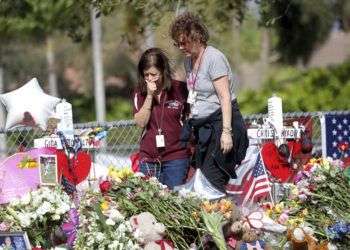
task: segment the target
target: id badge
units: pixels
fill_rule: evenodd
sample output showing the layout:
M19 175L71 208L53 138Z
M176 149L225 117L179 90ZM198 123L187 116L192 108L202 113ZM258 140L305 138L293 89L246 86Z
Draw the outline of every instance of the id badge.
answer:
M194 104L196 99L197 93L197 92L192 89L190 89L188 95L187 103L191 104L192 105Z
M164 135L156 135L156 147L159 148L165 147L165 142Z

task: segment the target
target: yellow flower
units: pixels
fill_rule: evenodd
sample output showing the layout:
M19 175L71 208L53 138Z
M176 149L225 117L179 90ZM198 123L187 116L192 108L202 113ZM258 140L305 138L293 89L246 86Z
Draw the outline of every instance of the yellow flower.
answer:
M267 209L266 211L265 209L265 213L268 217L272 217L271 216L273 213L272 209Z
M288 224L292 226L297 226L303 223L304 223L304 219L300 218L296 217L298 218L292 218L287 221L287 225Z
M120 169L116 169L115 167L111 166L108 169L108 176L112 177L112 178L118 182L127 178L133 175L133 173L131 169L127 167Z
M222 199L222 201L221 199L219 203L218 206L219 204L219 209L221 213L225 214L227 212L231 211L233 209L233 205L232 202L226 199Z
M209 201L205 201L202 203L202 207L206 213L207 211L208 213L212 211L212 206L210 202Z
M305 209L302 210L302 214L304 218L305 217L308 215L308 211L306 207Z
M282 213L282 212L284 208L284 203L283 202L276 204L276 206L274 208L274 209L276 212L277 213Z
M105 211L109 209L109 202L105 200L102 202L101 202L100 206L102 211Z
M199 215L197 211L193 211L195 212L192 212L192 217L197 221L199 221L200 220Z

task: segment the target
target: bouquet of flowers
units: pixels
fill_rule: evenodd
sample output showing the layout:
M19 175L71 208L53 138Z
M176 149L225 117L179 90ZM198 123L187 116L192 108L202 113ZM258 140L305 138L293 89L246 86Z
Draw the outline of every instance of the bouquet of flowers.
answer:
M201 200L193 196L181 197L175 193L170 191L155 178L150 178L142 176L133 175L132 173L126 173L126 170L110 170L112 179L109 181L102 183L102 191L109 199L117 204L120 210L127 217L147 211L154 215L158 222L164 224L167 230L167 236L174 244L179 249L189 249L192 242L200 246L202 237L208 232L200 215L201 209Z
M335 161L329 158L325 159L311 159L296 176L294 186L292 186L290 196L285 200L268 209L267 212L270 216L282 224L293 226L308 225L314 230L315 235L318 239L336 242L338 246L350 248L350 189L350 184L347 180L342 162L337 160Z
M79 225L76 238L74 245L76 249L113 249L117 250L128 249L132 250L140 249L132 234L132 229L130 224L120 212L116 203L107 197L103 197L101 193L87 192L82 198L79 209Z
M48 248L52 246L52 242L51 240L54 232L61 224L66 213L71 207L70 197L59 187L52 188L42 187L39 189L31 192L27 194L20 199L12 202L6 206L0 208L0 231L8 231L9 229L12 231L26 231L30 240L33 244Z

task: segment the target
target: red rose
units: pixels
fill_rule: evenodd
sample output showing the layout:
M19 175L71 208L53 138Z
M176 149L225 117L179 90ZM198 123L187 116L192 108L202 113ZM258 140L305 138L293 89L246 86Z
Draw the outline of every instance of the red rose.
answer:
M99 186L100 188L101 193L105 194L106 193L110 190L112 185L110 181L106 180L102 182L101 182Z
M338 143L338 149L343 152L346 152L349 148L349 143L347 142L340 142L342 143Z
M308 164L304 165L304 170L308 172L310 171L313 166L314 165L310 163L306 163Z

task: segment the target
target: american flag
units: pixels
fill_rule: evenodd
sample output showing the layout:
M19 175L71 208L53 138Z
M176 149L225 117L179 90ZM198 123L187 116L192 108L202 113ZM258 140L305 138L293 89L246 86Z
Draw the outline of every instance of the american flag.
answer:
M323 156L328 156L334 159L338 159L342 158L346 160L350 157L350 149L343 151L338 148L342 144L350 143L350 114L336 114L334 115L328 114L324 116L324 122L322 128L322 142Z
M246 158L238 168L236 171L238 178L236 179L231 179L226 187L226 191L234 196L244 205L267 197L267 196L271 191L270 183L258 146L251 148L251 146L247 153Z

